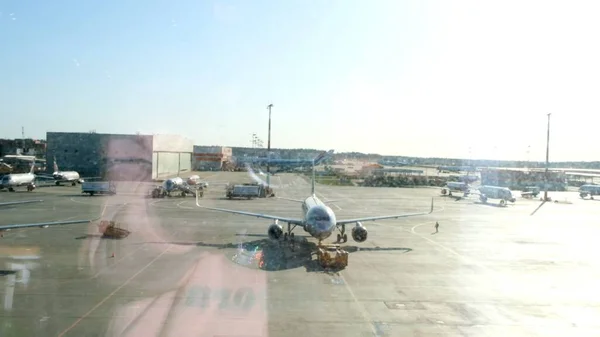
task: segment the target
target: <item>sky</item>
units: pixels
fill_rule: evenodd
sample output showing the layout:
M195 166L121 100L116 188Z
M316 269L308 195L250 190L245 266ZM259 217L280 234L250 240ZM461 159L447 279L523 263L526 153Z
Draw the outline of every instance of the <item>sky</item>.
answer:
M511 160L545 160L547 114L551 113L550 161L600 160L597 135L600 107L600 43L600 1L490 1L362 0L206 1L190 0L168 1L1 1L0 11L0 138L20 138L23 126L27 138L45 138L46 131L117 133L180 134L204 145L251 146L253 132L259 135L266 147L268 135L268 104L273 103L271 145L277 148L312 148L411 156Z

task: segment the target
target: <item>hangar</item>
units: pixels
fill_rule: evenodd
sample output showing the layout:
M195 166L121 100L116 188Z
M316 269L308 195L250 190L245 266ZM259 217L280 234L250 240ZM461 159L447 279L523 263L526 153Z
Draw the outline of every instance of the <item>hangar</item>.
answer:
M187 171L191 169L193 145L192 140L176 135L146 135L86 133L54 132L47 132L47 145L46 154L47 164L46 169L48 173L52 173L55 160L60 170L74 170L78 172L84 177L99 177L110 180L147 181L177 174L182 171Z

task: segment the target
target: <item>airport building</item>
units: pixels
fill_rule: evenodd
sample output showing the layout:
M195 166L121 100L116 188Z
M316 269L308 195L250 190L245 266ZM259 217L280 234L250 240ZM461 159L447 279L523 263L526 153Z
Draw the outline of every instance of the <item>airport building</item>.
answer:
M72 170L79 172L82 177L96 177L111 180L146 181L168 177L191 169L193 145L192 140L176 135L140 135L118 134L82 133L58 132L47 132L46 171L52 174L55 159L59 169L63 171Z
M541 169L531 169L527 170L511 169L503 169L485 168L481 170L481 181L482 185L489 185L507 187L516 190L521 190L529 186L536 186L541 189L545 189L545 181L546 177L545 170ZM567 178L565 172L557 171L548 171L548 190L563 191L567 189Z
M232 161L232 148L228 147L214 146L199 146L197 145L193 147L194 158L193 163L193 170L221 170L224 164L224 163Z
M0 157L11 155L19 155L34 156L40 158L45 156L46 148L46 143L44 140L32 139L0 139Z

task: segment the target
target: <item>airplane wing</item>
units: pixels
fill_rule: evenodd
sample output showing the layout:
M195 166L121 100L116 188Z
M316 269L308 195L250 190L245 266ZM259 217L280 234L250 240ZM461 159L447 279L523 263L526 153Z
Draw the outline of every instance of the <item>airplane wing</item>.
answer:
M404 218L405 217L420 216L430 214L433 212L434 202L432 197L431 208L429 212L414 213L395 215L376 216L342 220L337 221L336 225L338 226L350 223L362 222L367 221L374 221L388 219Z
M0 206L14 205L19 204L33 203L37 202L41 202L44 200L23 200L25 201L21 201L5 202L0 202Z
M59 221L53 222L32 223L28 224L18 224L0 225L0 231L10 229L15 229L35 227L51 226L62 225L76 224L83 223L89 223L89 222L97 220L98 219L86 219L84 220Z
M301 219L290 218L272 215L259 213L255 213L228 209L208 207L200 205L198 196L196 196L196 203L197 207L205 209L230 213L255 217L268 219L280 221L304 227L304 221Z
M277 197L277 199L280 199L295 202L302 203L305 201L303 200L296 199L281 197ZM325 204L329 203L333 203L341 201L339 200L322 200Z
M288 198L282 197L277 197L277 199L280 199L289 201L302 203L304 202L303 200L295 199Z

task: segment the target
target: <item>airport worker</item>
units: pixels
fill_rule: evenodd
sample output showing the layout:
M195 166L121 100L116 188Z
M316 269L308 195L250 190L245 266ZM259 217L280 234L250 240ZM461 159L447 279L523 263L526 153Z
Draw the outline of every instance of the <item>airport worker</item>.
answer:
M436 220L435 227L435 232L438 233L439 224Z

